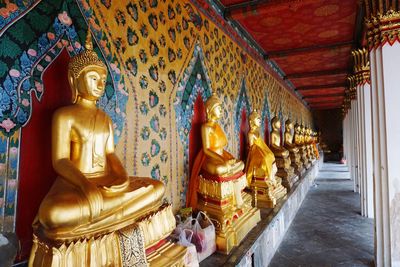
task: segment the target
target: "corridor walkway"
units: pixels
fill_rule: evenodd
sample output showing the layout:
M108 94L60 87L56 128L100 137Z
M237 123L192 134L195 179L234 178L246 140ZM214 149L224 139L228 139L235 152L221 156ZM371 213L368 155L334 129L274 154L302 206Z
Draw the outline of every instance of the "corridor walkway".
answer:
M327 266L373 266L374 249L373 232L373 220L364 218L360 214L360 206L359 195L353 192L353 183L350 179L346 166L334 163L325 163L319 174L314 186L310 190L270 264L271 267L314 266L322 267Z

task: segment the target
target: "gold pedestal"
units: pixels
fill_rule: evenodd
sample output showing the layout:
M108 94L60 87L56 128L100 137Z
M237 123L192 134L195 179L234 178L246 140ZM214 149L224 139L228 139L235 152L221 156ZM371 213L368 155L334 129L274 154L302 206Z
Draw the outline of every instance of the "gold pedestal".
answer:
M116 233L114 232L95 238L79 240L75 242L71 242L67 244L54 245L40 239L34 234L33 239L33 245L31 255L29 261L29 266L42 267L77 267L88 266L92 267L99 266L111 266L116 267L123 266L121 260L119 239Z
M278 170L276 175L281 178L282 178L282 185L288 189L286 190L290 190L293 186L293 185L298 179L298 175L294 174L294 169L291 165L291 161L289 157L290 156L288 156L284 158L279 156L275 156Z
M303 169L304 169L303 164L301 160L301 156L300 156L299 152L290 151L290 155L291 165L294 169L294 171L297 175L301 176L299 175L301 174Z
M56 242L40 237L39 233L34 233L33 238L33 245L29 261L29 266L40 267L51 267L114 266L144 266L150 264L150 266L183 266L184 257L186 253L186 248L163 240L172 232L175 227L175 219L170 205L163 205L157 210L139 219L129 226L119 230L88 238L84 238L70 242ZM162 260L158 259L161 254L161 259L168 258L168 264ZM160 241L163 245L158 248ZM148 253L144 249L152 251ZM157 249L153 249L156 245Z
M300 147L299 146L300 151L301 159L305 168L308 169L311 167L311 163L307 156L307 150L305 145Z
M246 187L247 182L245 174L241 173L238 178L237 175L230 177L206 177L208 178L199 177L198 203L197 208L207 213L212 221L216 229L216 240L217 250L228 255L233 247L237 246L257 223L261 220L260 211L256 208L251 206L252 198L249 194L242 192L237 196L235 191L238 187L241 191Z
M268 184L265 178L260 178L254 177L251 186L250 186L254 199L255 206L262 208L274 208L277 203L277 201L283 197L287 194L287 189L281 185L281 178L276 177L276 185L273 186Z
M151 252L147 254L147 260L150 267L162 267L166 266L177 267L184 267L184 258L186 254L186 247L181 246L177 244L167 241L157 248Z

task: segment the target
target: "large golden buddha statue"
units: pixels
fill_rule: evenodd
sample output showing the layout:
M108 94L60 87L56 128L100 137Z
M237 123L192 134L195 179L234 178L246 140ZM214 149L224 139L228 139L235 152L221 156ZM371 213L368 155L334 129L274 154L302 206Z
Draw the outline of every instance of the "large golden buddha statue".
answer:
M223 131L218 122L222 115L222 104L217 96L213 95L205 102L206 116L206 122L201 125L202 149L197 156L193 167L189 183L189 188L187 196L187 205L196 209L204 211L210 216L216 228L216 241L218 250L225 253L229 253L232 248L240 243L246 235L260 220L260 211L252 206L252 200L251 196L243 191L247 186L246 174L243 171L244 167L244 163L236 158L224 149L228 141Z
M297 175L301 175L303 170L304 170L303 165L301 161L301 157L299 151L299 149L293 141L294 137L294 126L291 120L289 118L285 123L284 143L284 147L289 151L291 162L292 167L294 168L295 172Z
M264 207L273 208L276 204L277 200L286 195L287 190L282 186L280 177L276 177L277 169L274 154L265 143L263 139L260 135L261 118L257 111L253 111L249 117L249 123L250 129L248 135L249 150L246 163L246 174L248 183L255 198L256 202L259 207Z
M291 189L294 183L298 180L298 176L294 174L294 169L291 165L291 161L289 155L289 151L281 145L281 136L280 138L281 123L278 117L274 117L271 122L272 127L271 138L271 149L275 156L278 169L277 175L283 179L282 184L289 190Z
M68 67L68 77L72 93L72 105L60 108L54 113L52 127L52 165L58 176L53 185L41 204L34 225L34 241L29 266L119 266L133 263L123 255L129 255L129 247L120 245L124 238L119 236L118 232L130 227L135 223L144 237L143 240L136 240L141 234L131 236L144 247L138 250L142 252L167 237L175 227L175 221L171 206L161 204L165 189L162 182L149 178L129 177L114 151L113 132L113 124L108 115L96 106L96 102L104 93L108 69L93 50L90 31L88 32L85 51L72 58ZM180 262L186 252L183 247L170 245L168 260L173 263ZM147 255L147 260L152 266L161 264L157 259L151 261L151 255ZM142 254L142 261L146 262L146 255Z

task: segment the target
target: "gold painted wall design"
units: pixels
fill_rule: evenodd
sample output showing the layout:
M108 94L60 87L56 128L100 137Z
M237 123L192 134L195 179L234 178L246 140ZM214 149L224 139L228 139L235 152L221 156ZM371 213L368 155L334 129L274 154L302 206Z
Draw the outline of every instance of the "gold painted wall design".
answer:
M125 85L129 93L126 114L126 124L117 147L117 151L131 175L152 177L163 181L167 186L166 198L177 208L184 204L185 187L188 178L185 174L184 153L185 148L178 134L174 104L179 84L187 82L182 80L192 58L196 43L204 56L203 65L207 70L211 91L219 95L224 104L225 116L222 123L230 142L228 150L237 155L239 146L234 129L234 113L243 79L251 107L263 111L264 98L268 98L271 116L282 113L283 119L290 118L294 121L302 122L307 125L311 125L311 115L308 109L258 63L217 26L195 8L193 4L185 0L143 1L102 1L91 0L87 2L99 22L98 26L91 20L91 26L101 28L113 42L109 47L101 43L104 49L118 55L117 60L122 64L121 73L126 79Z

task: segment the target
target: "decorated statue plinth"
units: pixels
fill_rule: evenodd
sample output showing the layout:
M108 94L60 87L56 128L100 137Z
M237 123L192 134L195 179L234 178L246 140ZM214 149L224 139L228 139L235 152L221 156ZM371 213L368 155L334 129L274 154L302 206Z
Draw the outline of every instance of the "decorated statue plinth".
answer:
M275 177L275 180L272 181L264 177L262 178L254 177L252 182L250 186L252 193L254 197L255 206L262 208L274 208L278 201L282 198L287 195L287 190L282 184L282 179L279 177Z
M166 240L165 238L174 230L176 224L171 205L164 205L158 210L140 218L134 223L119 230L93 236L86 236L74 241L70 241L58 242L42 236L40 231L35 230L33 241L33 246L29 262L29 266L57 267L62 266L74 267L87 266L178 266L183 266L183 262L186 252L186 248Z
M280 121L278 117L274 117L271 122L272 127L271 138L271 151L274 153L278 170L277 175L282 178L282 183L289 191L298 180L298 175L294 174L294 169L291 165L291 161L289 155L289 151L281 146L281 140L280 135L281 125Z
M199 178L198 200L197 209L206 212L210 217L216 229L216 240L217 250L227 254L231 251L233 247L238 246L240 243L250 231L260 220L260 211L256 208L252 206L252 196L243 191L247 185L246 176L242 171L231 176L223 177L211 175L203 171Z
M249 117L249 123L250 129L248 135L248 142L249 146L245 169L247 178L248 186L253 196L255 205L261 208L274 208L278 200L285 196L287 192L286 188L281 185L282 178L276 177L275 176L277 172L276 159L273 153L264 141L260 134L261 118L257 111L253 111Z
M215 226L216 230L216 240L217 250L227 254L244 239L248 232L261 220L260 215L260 211L256 208L252 207L252 196L242 191L248 186L245 173L243 173L244 163L236 158L223 148L229 143L224 133L217 121L222 117L222 104L216 95L212 95L205 103L207 121L201 125L202 148L196 157L189 182L189 188L187 196L187 206L196 210L200 210L205 212L209 215Z
M300 177L304 172L304 168L303 164L301 160L301 157L299 149L293 141L294 138L295 140L294 131L294 127L292 122L288 119L285 123L284 145L284 146L289 152L289 156L291 161L291 165L294 169L294 172Z
M114 151L113 121L105 112L97 107L97 100L104 94L107 78L107 67L98 57L93 48L89 30L86 41L85 50L71 58L68 68L68 78L72 93L72 104L57 109L53 116L52 129L52 165L58 176L47 194L42 201L33 225L33 245L28 266L76 267L98 266L133 266L135 262L142 265L150 264L156 267L161 258L153 256L157 253L164 255L172 265L183 261L187 249L181 246L167 243L164 239L175 229L175 219L170 206L162 205L165 187L162 182L150 178L134 177L129 176ZM154 249L148 252L148 260L144 249Z

